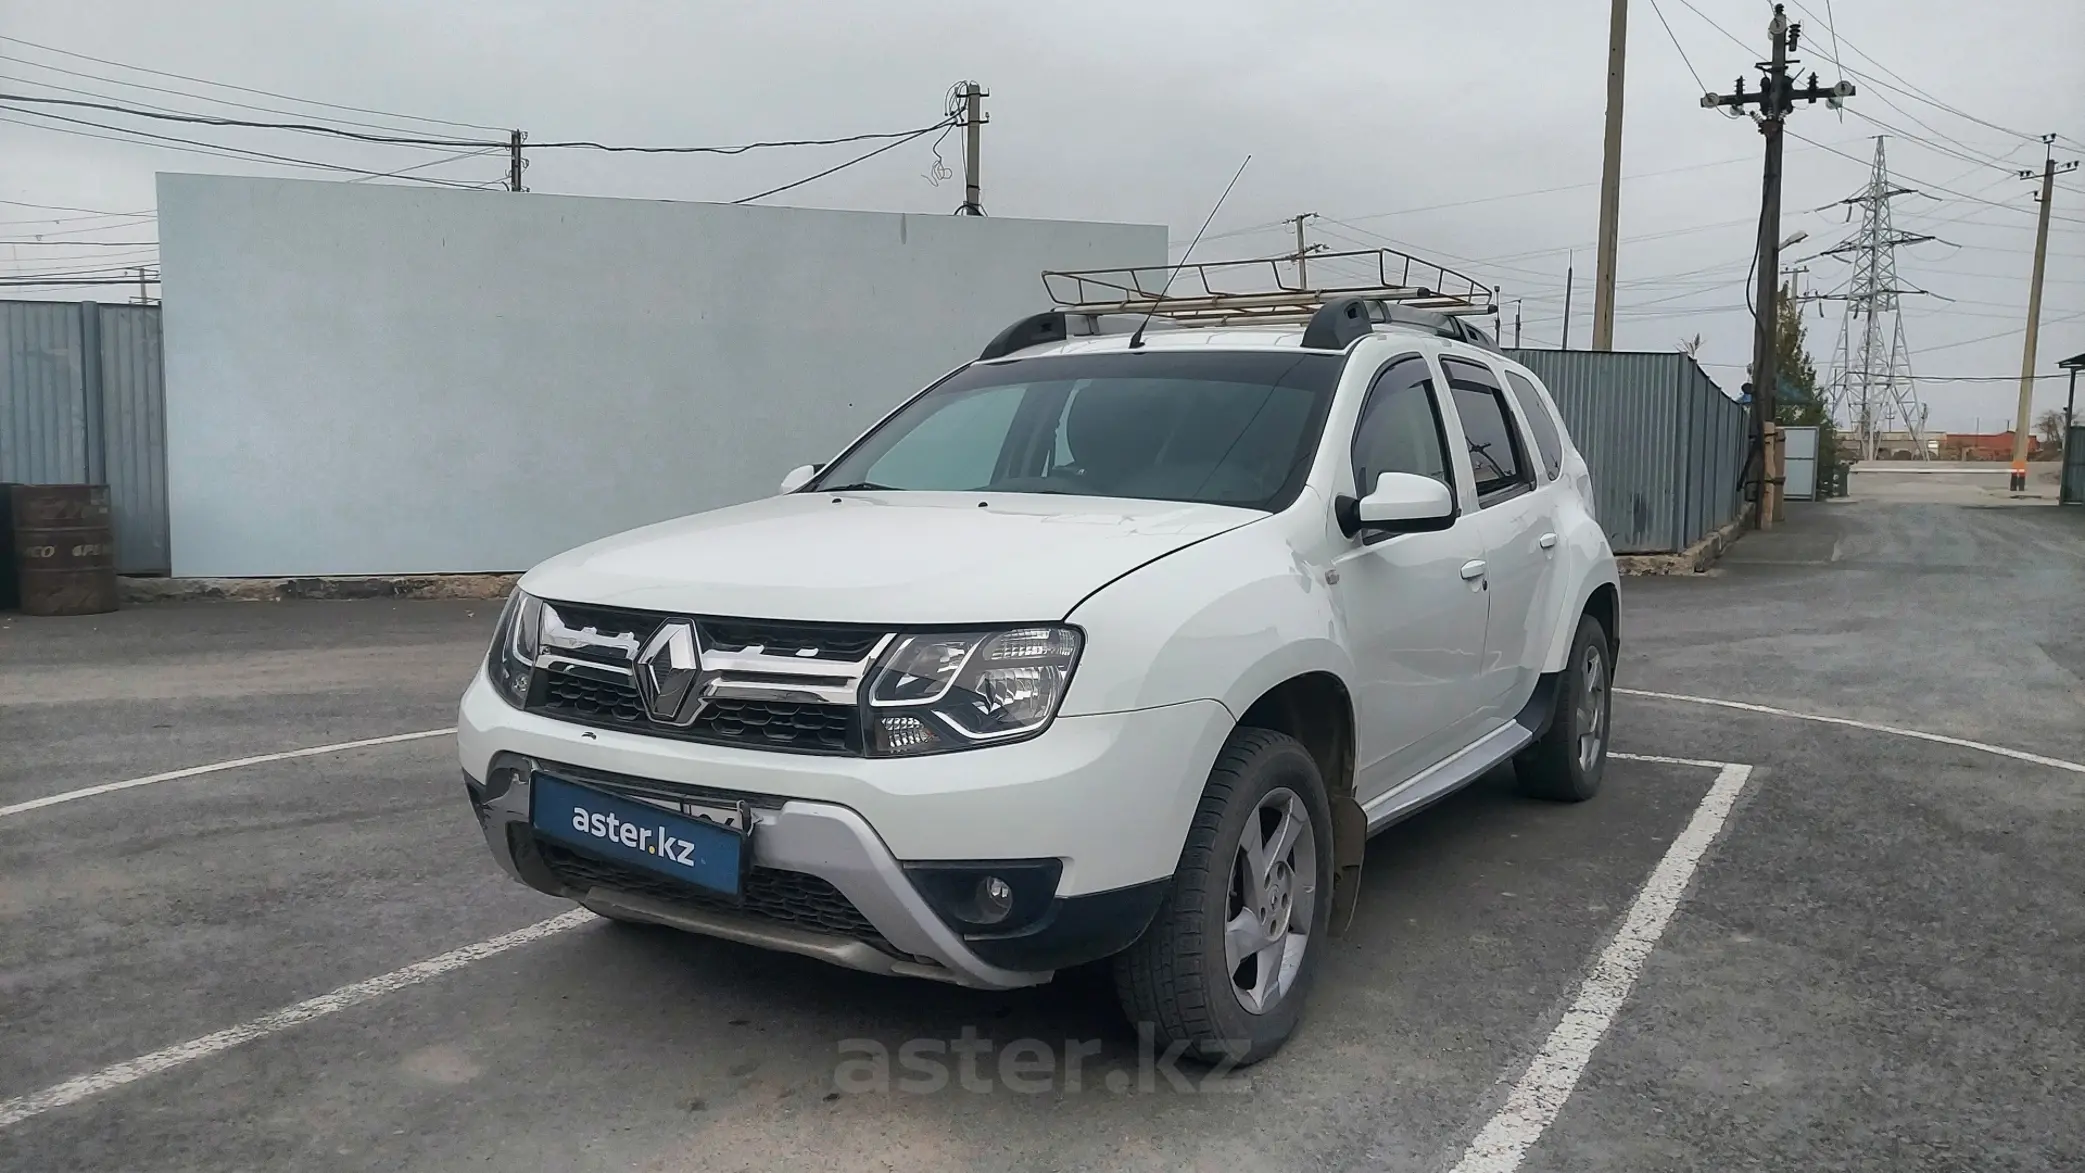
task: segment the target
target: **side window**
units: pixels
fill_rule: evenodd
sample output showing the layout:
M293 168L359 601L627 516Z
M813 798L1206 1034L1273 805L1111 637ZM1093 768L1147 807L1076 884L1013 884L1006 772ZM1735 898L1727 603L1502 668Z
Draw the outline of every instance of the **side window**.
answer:
M1511 425L1497 380L1486 367L1463 360L1444 358L1443 363L1468 447L1479 499L1530 482L1528 466Z
M1548 479L1555 480L1560 474L1562 453L1561 438L1543 395L1533 383L1518 374L1508 371L1506 377L1508 385L1522 414L1527 420L1534 435Z
M993 482L996 465L1027 386L1014 384L979 389L955 395L876 460L864 478L870 483L913 491L959 491L975 489Z
M1356 480L1355 495L1365 496L1372 491L1381 472L1403 472L1432 477L1453 488L1430 369L1423 357L1412 355L1396 360L1379 374L1370 389L1354 433L1352 457Z

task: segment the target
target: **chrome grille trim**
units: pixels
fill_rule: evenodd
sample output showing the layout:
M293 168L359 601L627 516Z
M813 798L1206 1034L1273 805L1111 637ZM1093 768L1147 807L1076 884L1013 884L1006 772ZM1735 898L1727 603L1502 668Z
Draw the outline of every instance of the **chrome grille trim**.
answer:
M544 600L531 708L565 719L643 734L818 753L860 753L860 700L867 675L898 635L877 627L679 615ZM700 668L692 699L665 716L637 697L652 678L640 679L640 667L650 672L648 649L668 624L692 626ZM762 715L748 720L738 716L746 704ZM573 681L589 682L594 691L574 690Z

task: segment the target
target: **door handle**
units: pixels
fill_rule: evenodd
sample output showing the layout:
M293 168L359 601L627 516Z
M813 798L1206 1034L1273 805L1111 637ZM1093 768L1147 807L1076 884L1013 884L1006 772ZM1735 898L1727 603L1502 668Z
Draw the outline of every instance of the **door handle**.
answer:
M1484 576L1488 567L1484 560L1470 560L1461 567L1461 577L1465 580L1475 580Z
M1558 541L1558 535L1554 532L1546 532L1539 537L1539 544L1542 549L1549 550L1554 549Z

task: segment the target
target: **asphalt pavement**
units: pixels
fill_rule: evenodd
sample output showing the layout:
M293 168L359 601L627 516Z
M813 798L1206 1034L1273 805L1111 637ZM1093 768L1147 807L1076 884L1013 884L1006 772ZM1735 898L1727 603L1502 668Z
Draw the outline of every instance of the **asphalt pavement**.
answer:
M163 604L85 620L0 619L0 806L195 766L383 736L427 736L157 782L0 816L0 1170L113 1169L1447 1169L1514 1107L1514 1084L1565 1038L1638 907L1720 776L1717 767L1621 759L1595 802L1569 808L1520 799L1504 772L1372 842L1357 923L1328 953L1306 1027L1275 1060L1229 1076L1170 1066L1139 1043L1092 974L999 995L871 976L674 933L591 921L461 955L570 910L497 874L464 804L446 727L495 617L487 603L371 602ZM1552 1122L1500 1169L2074 1169L2085 1166L2085 774L1864 728L1625 694L1614 712L1618 751L1754 767ZM2085 511L1927 503L1915 486L1792 509L1788 526L1743 540L1714 575L1626 583L1622 687L1826 715L2085 761L2078 673L2085 673Z

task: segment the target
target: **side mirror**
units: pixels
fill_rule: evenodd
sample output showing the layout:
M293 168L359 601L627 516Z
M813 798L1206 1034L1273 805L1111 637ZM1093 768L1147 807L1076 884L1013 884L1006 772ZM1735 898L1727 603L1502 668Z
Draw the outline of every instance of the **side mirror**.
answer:
M1387 533L1431 532L1451 528L1456 518L1455 500L1449 488L1434 478L1409 473L1387 472L1380 474L1374 490L1367 496L1358 500L1343 496L1335 500L1335 512L1343 533L1351 538L1364 531Z
M811 480L822 468L823 464L807 464L796 467L786 474L779 485L779 493L783 495L794 493Z

